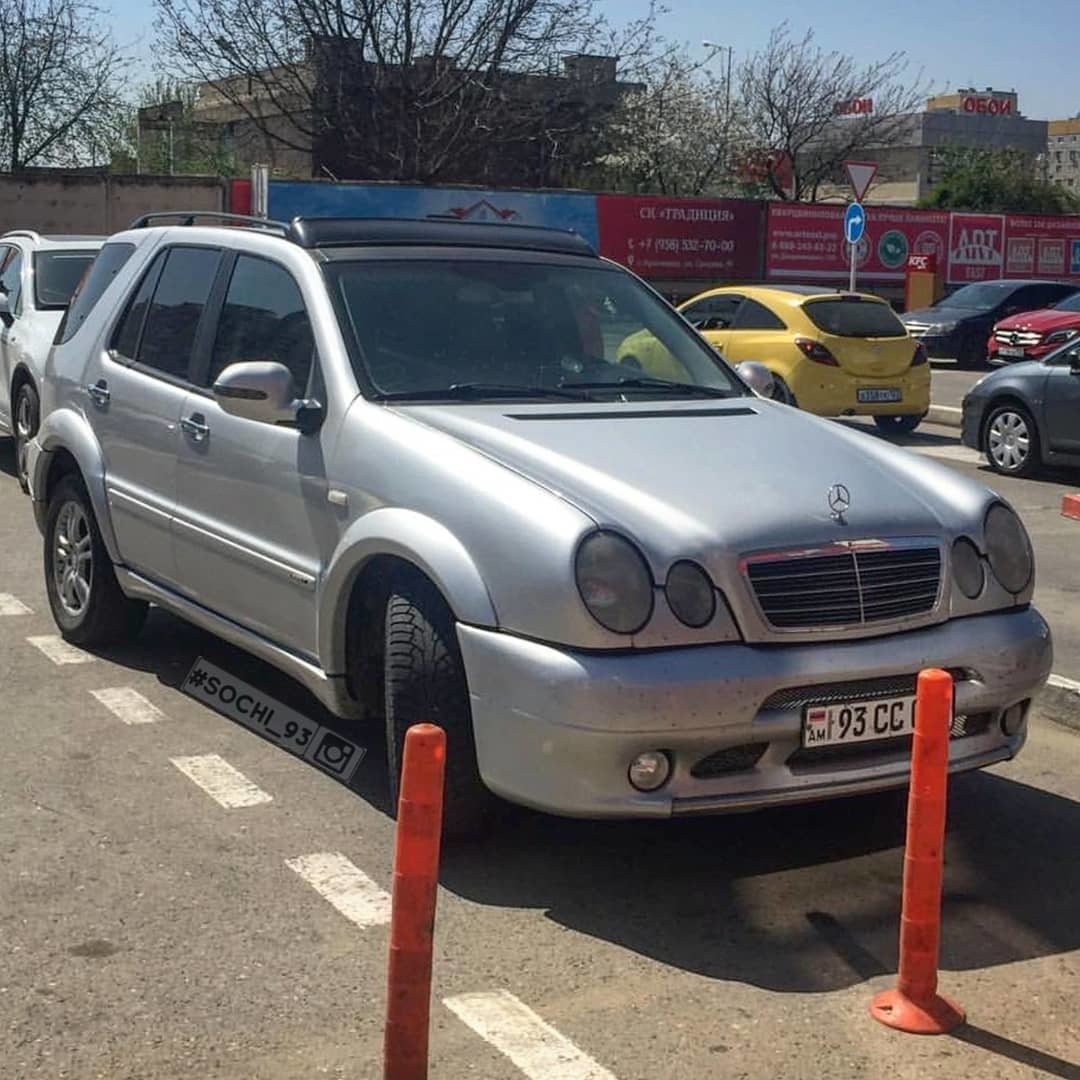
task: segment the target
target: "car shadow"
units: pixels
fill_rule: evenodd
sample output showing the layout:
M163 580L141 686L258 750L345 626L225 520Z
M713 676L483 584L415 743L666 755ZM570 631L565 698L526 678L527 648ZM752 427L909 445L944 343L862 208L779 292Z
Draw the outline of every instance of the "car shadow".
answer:
M827 992L895 971L905 823L903 792L722 817L620 822L570 821L501 803L490 829L479 843L445 846L440 879L444 888L473 903L496 908L540 910L554 924L703 977L738 981L780 992ZM1080 804L990 773L959 777L951 784L941 967L953 970L982 968L1075 950L1080 944L1074 897L1080 892ZM303 687L267 664L159 609L152 609L142 636L133 643L99 652L113 662L155 675L163 685L178 690L199 656L366 748L367 754L348 787L381 813L390 813L384 736L378 724L353 724L329 714Z

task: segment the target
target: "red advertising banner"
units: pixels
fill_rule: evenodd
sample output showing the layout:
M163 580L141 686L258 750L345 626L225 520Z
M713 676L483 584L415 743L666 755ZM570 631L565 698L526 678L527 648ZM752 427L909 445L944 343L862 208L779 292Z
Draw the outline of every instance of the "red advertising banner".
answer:
M1005 253L1004 276L1023 278L1080 279L1080 217L1064 217L1008 215L1005 224Z
M1003 215L985 214L951 213L950 217L948 271L947 281L951 284L961 284L998 278L1002 276L1005 244L1005 219Z
M843 233L844 206L839 204L809 204L773 202L768 207L766 267L769 279L817 281L845 279L849 271L850 255ZM866 208L866 233L857 246L856 263L860 277L869 282L903 281L909 255L933 255L940 261L945 259L949 220L949 213L872 206Z
M596 200L601 254L625 265L643 277L651 279L701 279L717 282L760 278L762 204L754 201L599 195Z

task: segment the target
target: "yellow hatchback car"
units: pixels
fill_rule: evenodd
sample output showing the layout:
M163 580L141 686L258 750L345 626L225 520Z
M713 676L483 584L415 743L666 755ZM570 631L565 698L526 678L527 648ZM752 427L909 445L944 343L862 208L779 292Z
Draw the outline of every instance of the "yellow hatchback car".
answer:
M899 434L915 430L930 406L930 370L925 351L909 334L888 303L878 297L799 286L729 286L706 291L681 305L678 310L731 364L758 360L775 376L774 398L821 416L871 415L882 430ZM618 360L658 377L679 381L687 376L677 370L677 363L646 330L626 338L616 351Z

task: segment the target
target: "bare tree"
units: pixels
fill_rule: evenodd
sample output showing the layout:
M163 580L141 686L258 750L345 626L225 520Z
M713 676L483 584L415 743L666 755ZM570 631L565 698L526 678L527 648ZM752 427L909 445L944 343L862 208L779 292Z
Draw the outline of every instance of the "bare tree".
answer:
M899 51L861 67L852 57L817 46L812 29L800 39L793 39L787 22L774 29L764 49L742 63L739 74L740 95L745 112L745 144L769 165L764 169L766 189L777 198L799 200L815 198L821 185L838 178L844 161L870 149L898 145L910 131L911 115L921 109L929 90L920 76L908 77L908 63ZM851 110L852 102L872 102L871 111ZM784 171L790 169L790 183L785 183Z
M127 63L106 29L107 15L103 10L85 0L0 0L0 163L12 173L36 165L89 165L105 161L122 125L121 75Z
M469 179L556 183L574 163L591 161L598 152L598 135L617 105L618 85L602 62L562 65L568 54L598 53L619 58L626 73L650 47L653 14L615 31L596 11L593 0L157 0L162 47L175 75L204 83L212 97L228 102L245 121L282 146L314 153L316 160L337 174L378 179L452 180ZM518 174L505 175L510 163L517 163Z
M672 47L653 60L644 77L644 85L624 98L613 133L613 148L606 158L611 186L624 190L682 196L731 194L736 186L731 174L734 132L743 126L731 99L730 86L710 67L716 48L702 61L696 61L681 47Z

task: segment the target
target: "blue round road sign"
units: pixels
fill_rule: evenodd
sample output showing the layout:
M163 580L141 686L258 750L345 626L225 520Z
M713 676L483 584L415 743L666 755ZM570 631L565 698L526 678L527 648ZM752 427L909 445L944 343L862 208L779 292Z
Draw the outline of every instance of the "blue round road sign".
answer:
M844 228L845 238L848 244L857 244L861 239L865 231L865 213L861 204L856 201L847 206L844 217Z

